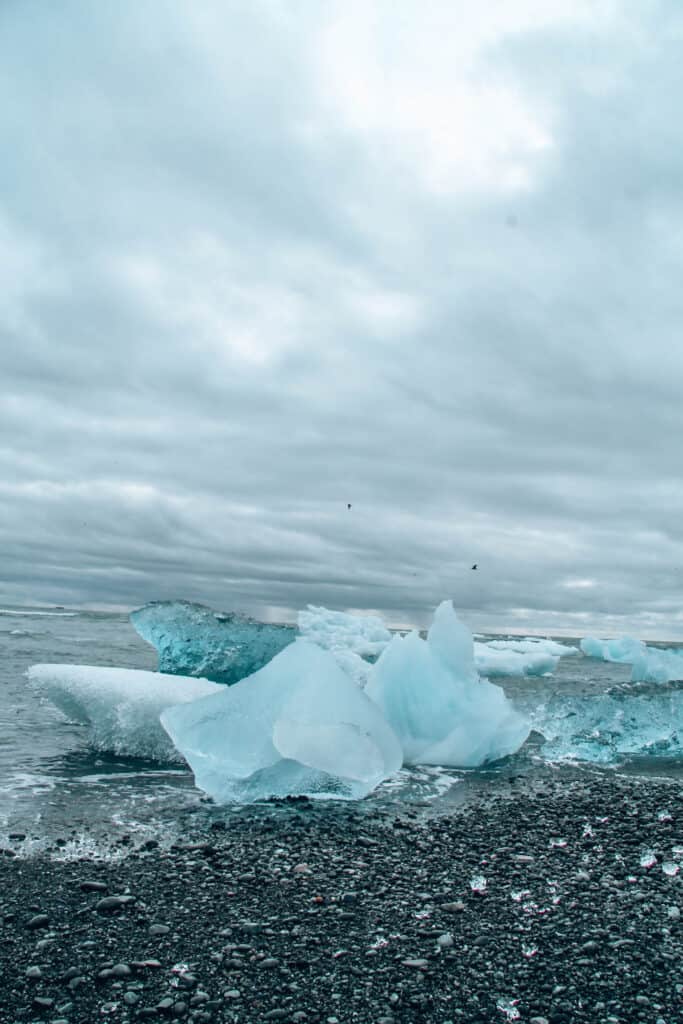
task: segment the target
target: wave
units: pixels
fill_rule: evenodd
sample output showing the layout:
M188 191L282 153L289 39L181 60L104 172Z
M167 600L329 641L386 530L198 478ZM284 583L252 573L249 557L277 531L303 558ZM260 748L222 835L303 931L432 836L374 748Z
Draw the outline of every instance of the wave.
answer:
M27 609L26 610L6 609L0 608L0 615L27 617L28 616L35 617L39 616L60 617L75 617L80 613L65 611L47 611Z

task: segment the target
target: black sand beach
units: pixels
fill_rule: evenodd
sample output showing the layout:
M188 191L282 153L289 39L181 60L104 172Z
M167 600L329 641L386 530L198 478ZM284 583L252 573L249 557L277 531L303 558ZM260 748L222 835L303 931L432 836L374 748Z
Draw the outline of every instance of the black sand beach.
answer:
M447 818L386 817L361 814L352 806L314 806L306 801L273 806L272 813L238 815L164 852L153 843L115 863L62 862L8 855L0 858L2 1022L130 1022L145 1019L254 1023L265 1021L378 1024L518 1021L550 1024L640 1022L675 1024L683 1019L682 881L672 864L672 848L682 842L683 792L673 783L597 777L551 786L537 795L481 796ZM657 857L649 868L640 864L647 849Z

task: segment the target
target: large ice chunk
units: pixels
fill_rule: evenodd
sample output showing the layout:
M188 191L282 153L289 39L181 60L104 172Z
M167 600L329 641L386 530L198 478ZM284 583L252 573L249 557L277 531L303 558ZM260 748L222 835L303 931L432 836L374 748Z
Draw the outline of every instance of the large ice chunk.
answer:
M546 738L541 752L548 759L574 759L602 763L614 763L626 755L679 756L683 753L683 690L680 683L656 684L641 683L624 685L595 695L571 697L557 694L534 715L534 728Z
M185 601L161 601L148 604L130 613L130 620L139 635L158 650L159 658L159 671L179 675L201 677L225 684L233 684L262 667L294 639L294 627L264 624L237 613L218 612L206 606Z
M307 609L298 613L298 626L300 635L305 639L329 651L343 670L362 688L366 685L370 666L393 638L380 616L358 615L331 610L318 606L308 605Z
M630 637L626 637L611 639L599 639L591 636L583 638L580 642L581 650L586 656L601 659L609 662L630 664L644 652L645 643Z
M471 632L457 619L451 603L447 601L438 606L426 642L415 632L405 637L394 637L372 670L366 692L381 708L403 745L405 763L468 767L474 767L513 753L523 744L529 733L529 724L512 706L501 688L480 677L476 670Z
M89 726L89 743L98 750L163 761L181 761L182 757L170 741L159 720L159 713L168 706L194 700L225 688L206 680L166 675L147 671L65 664L37 664L28 669L27 675L30 686L40 695L47 698L71 721Z
M599 658L607 661L632 664L632 681L661 682L683 679L683 649L663 649L649 646L641 641L626 637L610 640L601 640L591 637L586 637L581 642L581 649L587 656Z
M301 638L273 658L262 670L234 685L201 700L164 710L160 721L193 770L197 785L220 803L249 801L292 795L306 795L319 798L361 798L399 769L402 763L402 751L397 738L377 708L339 667L331 654Z
M646 646L636 655L632 663L631 681L640 681L662 683L674 680L683 680L683 650L677 649L663 649Z

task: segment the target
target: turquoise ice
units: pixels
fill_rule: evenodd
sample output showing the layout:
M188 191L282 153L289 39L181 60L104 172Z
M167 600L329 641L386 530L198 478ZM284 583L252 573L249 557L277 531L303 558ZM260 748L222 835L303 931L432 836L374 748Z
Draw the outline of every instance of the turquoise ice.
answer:
M290 627L261 623L235 612L218 612L206 606L185 601L161 601L148 604L130 613L130 621L140 636L157 649L159 657L159 671L177 675L201 677L225 684L232 684L261 668L294 639L295 629Z
M196 784L219 803L244 802L296 795L324 798L352 799L363 797L400 768L403 760L399 741L378 708L340 668L331 653L300 639L275 656L270 663L248 678L211 696L162 711L161 723L194 772Z
M371 672L366 692L379 706L402 743L405 763L466 767L475 767L513 753L524 743L530 731L528 723L514 708L501 688L479 676L476 670L472 634L458 619L449 600L437 607L426 641L415 632L403 637L394 637Z

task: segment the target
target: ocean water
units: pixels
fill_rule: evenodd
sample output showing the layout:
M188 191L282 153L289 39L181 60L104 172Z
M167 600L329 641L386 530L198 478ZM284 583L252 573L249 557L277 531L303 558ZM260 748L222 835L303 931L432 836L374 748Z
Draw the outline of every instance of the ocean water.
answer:
M268 813L267 805L250 808L216 808L195 788L191 772L174 764L161 764L93 751L88 745L87 728L67 722L55 708L29 691L24 674L30 665L41 662L76 663L154 670L157 652L140 639L124 614L43 609L27 610L7 606L0 609L0 846L26 851L52 847L58 838L63 856L87 853L91 844L142 843L150 839L169 844L190 829L200 818L229 820L231 815ZM624 772L637 777L683 778L683 762L680 757L629 757L609 766L571 761L553 762L542 755L542 738L534 732L520 752L506 760L476 771L430 768L405 769L357 806L360 812L423 815L445 813L474 794L511 792L515 786L542 787L551 780L605 772ZM496 680L521 710L531 715L558 694L565 703L601 693L615 686L629 687L630 667L577 656L562 658L553 677Z

